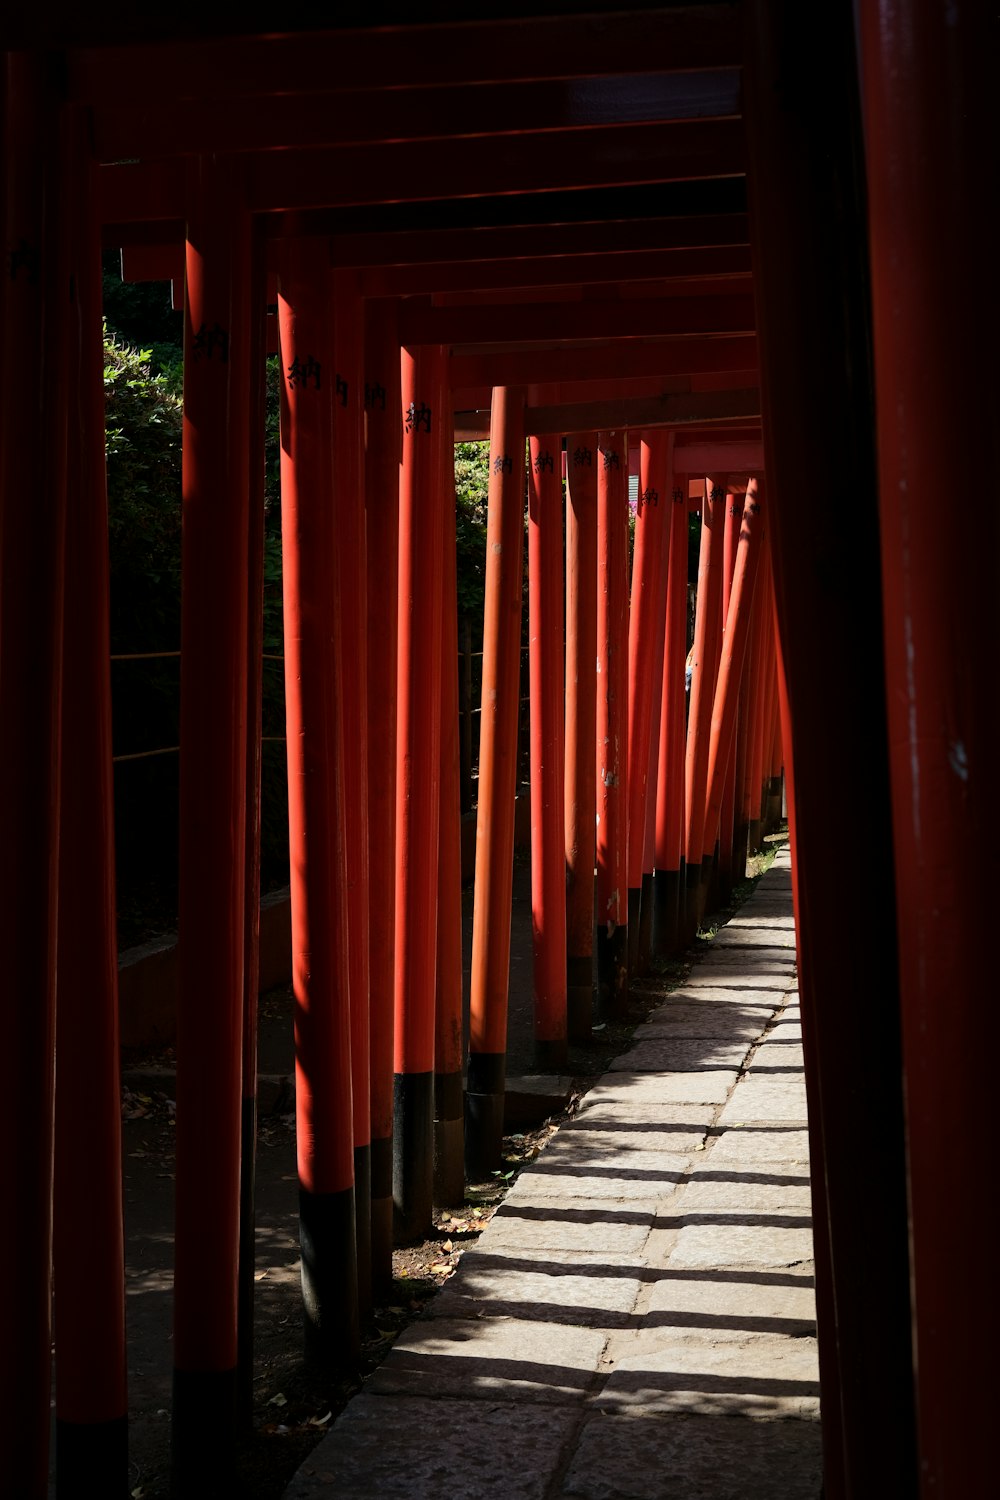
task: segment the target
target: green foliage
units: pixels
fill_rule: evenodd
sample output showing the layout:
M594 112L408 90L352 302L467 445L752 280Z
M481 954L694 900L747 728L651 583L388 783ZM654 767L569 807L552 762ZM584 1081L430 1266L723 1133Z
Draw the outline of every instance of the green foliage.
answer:
M484 602L488 490L489 482L489 442L462 442L455 446L456 531L457 540L458 606L460 615L467 614L472 618L475 635L480 637Z

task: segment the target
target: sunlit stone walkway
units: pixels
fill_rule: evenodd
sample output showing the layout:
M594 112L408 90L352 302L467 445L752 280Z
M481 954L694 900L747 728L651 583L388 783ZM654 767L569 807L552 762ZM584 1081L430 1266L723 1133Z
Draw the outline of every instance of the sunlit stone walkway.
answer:
M410 1328L291 1483L286 1500L312 1496L373 1497L585 1497L589 1500L813 1500L820 1494L820 1438L805 1098L788 855L783 851L737 918L721 930L683 989L670 994L530 1170L526 1170L424 1320Z

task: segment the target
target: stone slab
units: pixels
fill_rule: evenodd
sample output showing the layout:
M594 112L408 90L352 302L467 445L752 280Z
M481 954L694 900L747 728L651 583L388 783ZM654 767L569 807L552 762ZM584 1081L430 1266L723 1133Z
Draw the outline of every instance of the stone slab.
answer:
M683 986L670 993L652 1015L658 1015L675 1007L702 1007L710 1005L722 1015L729 1014L758 1013L765 1017L779 1011L783 1007L784 991L765 986L757 987L739 984L737 976L725 984L703 984L696 971Z
M662 1106L648 1100L635 1104L587 1103L586 1098L578 1118L562 1129L546 1151L569 1149L562 1146L563 1139L584 1136L594 1148L618 1151L664 1151L676 1153L695 1149L703 1143L716 1111L714 1106Z
M577 1408L462 1400L441 1401L418 1396L399 1397L375 1396L367 1391L352 1399L330 1432L308 1457L284 1492L284 1500L334 1500L441 1500L441 1496L462 1496L466 1500L495 1500L497 1489L496 1467L490 1455L503 1455L503 1492L507 1500L545 1500L550 1479L579 1423Z
M405 1330L365 1387L372 1395L420 1395L432 1390L437 1397L504 1399L519 1398L552 1404L579 1402L596 1386L598 1366L607 1340L602 1330L517 1319L490 1318L477 1320L464 1317L424 1319Z
M724 1126L740 1122L769 1121L806 1121L806 1100L804 1074L795 1073L790 1075L745 1076L722 1112L719 1123Z
M795 950L795 938L794 929L787 929L776 924L763 922L758 925L745 924L740 926L728 924L717 932L713 940L713 950L722 947L737 947L743 949L755 950L760 949Z
M804 1068L804 1056L801 1044L788 1039L784 1040L769 1034L752 1059L750 1065L751 1075L771 1074L786 1075L792 1072L802 1073Z
M515 1192L508 1194L507 1201L519 1202L527 1194L533 1200L548 1198L628 1199L641 1195L661 1200L671 1195L685 1182L693 1157L671 1153L588 1151L585 1144L578 1150L542 1158L519 1178Z
M478 1242L485 1250L535 1248L560 1253L564 1251L590 1251L596 1253L632 1255L641 1252L653 1222L657 1202L647 1198L609 1202L596 1199L574 1199L567 1203L556 1203L541 1196L533 1199L526 1194L513 1203L509 1198L502 1203Z
M633 1071L607 1073L586 1096L593 1104L610 1103L617 1105L655 1101L663 1106L679 1103L701 1103L720 1104L725 1101L738 1075L737 1068L722 1070L707 1070L695 1072L646 1073Z
M718 1038L734 1042L741 1041L748 1045L762 1035L771 1013L770 1007L741 1006L737 1004L713 1006L703 1001L674 1004L666 1003L653 1012L645 1023L636 1028L634 1036L637 1040L655 1040L665 1037Z
M666 1336L660 1349L649 1347L617 1364L600 1393L597 1403L602 1411L642 1411L651 1415L673 1411L718 1415L726 1414L767 1417L819 1418L819 1383L816 1341L810 1338L778 1339L750 1338L742 1342L676 1342Z
M793 985L793 977L785 967L773 972L756 969L742 972L735 965L706 963L692 971L684 981L683 993L702 990L754 991L761 1003L769 1003L774 1010L780 1008ZM737 995L731 995L727 998L738 999Z
M610 1329L632 1326L635 1301L643 1283L644 1263L640 1257L563 1251L556 1260L550 1252L527 1249L486 1251L478 1247L463 1254L457 1272L428 1305L427 1316L434 1319L502 1317L591 1328Z
M778 1500L819 1500L822 1481L821 1434L816 1422L742 1421L735 1417L667 1416L652 1421L619 1414L590 1417L577 1441L561 1494L583 1500Z
M766 1124L759 1128L734 1126L715 1139L706 1158L706 1166L711 1170L730 1165L737 1169L749 1163L772 1162L796 1164L798 1172L808 1172L809 1156L808 1131L802 1128L780 1126L769 1129Z
M788 905L776 898L762 897L747 904L741 913L732 918L721 931L729 932L752 928L774 927L788 931L794 931L794 917L790 909L782 910Z
M740 1070L748 1050L747 1045L738 1041L718 1039L665 1037L658 1039L642 1039L610 1064L610 1072L643 1072L702 1071L722 1068Z
M696 1278L674 1276L667 1269L653 1282L644 1311L642 1330L669 1330L672 1338L699 1337L721 1342L753 1335L800 1337L815 1334L815 1296L812 1273L785 1273L777 1277L769 1273L735 1272Z
M773 1217L810 1218L811 1202L809 1185L784 1180L783 1174L743 1174L714 1171L714 1152L705 1155L705 1173L697 1172L686 1182L679 1210L686 1220L692 1216L713 1215L717 1214Z
M777 1227L773 1224L758 1226L727 1222L689 1224L681 1228L669 1258L669 1268L784 1267L800 1265L813 1259L812 1231L804 1227Z

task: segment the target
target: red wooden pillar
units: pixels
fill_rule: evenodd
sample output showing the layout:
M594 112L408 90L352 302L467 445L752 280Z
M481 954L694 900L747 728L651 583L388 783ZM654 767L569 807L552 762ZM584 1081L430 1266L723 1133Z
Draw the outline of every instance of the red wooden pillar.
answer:
M597 468L597 438L595 433L575 433L566 437L567 514L566 519L566 678L565 734L565 823L567 886L567 990L568 1034L571 1041L585 1041L591 1036L593 997L594 881L595 857L596 770L593 750L596 732L595 666L597 633Z
M748 486L741 522L734 578L713 708L707 786L706 828L718 821L727 779L727 767L731 763L738 704L738 693L749 633L763 527L757 480L751 479Z
M367 600L365 507L363 465L364 419L364 357L362 306L353 272L338 272L333 275L335 379L330 394L333 405L333 465L337 585L343 658L345 811L354 1158L354 1189L359 1313L364 1320L371 1312L371 1222L369 1014L369 927L367 739Z
M685 795L685 682L688 550L688 478L674 469L671 475L670 537L668 554L664 633L665 637L657 776L654 890L654 951L661 956L673 953L682 945L681 901L684 869L683 831Z
M548 435L530 438L528 531L532 893L535 1061L544 1072L564 1067L567 1056L567 947L564 800L563 551L560 436Z
M661 505L665 508L656 605L654 613L654 647L651 688L652 700L643 846L643 874L637 971L642 975L648 972L653 951L654 931L654 885L660 732L663 710L663 688L666 647L666 605L673 508L670 483L673 471L674 434L667 431L664 461L659 476L658 492Z
M773 618L773 585L769 553L765 550L765 564L761 581L764 588L759 693L756 711L751 780L751 849L763 849L764 825L764 809L775 695L775 642Z
M727 768L720 811L718 843L717 884L716 896L720 905L728 904L733 884L733 844L735 808L736 741L734 722L734 735ZM744 501L743 494L731 493L727 497L724 557L722 611L724 650L730 601L732 593ZM737 702L742 675L742 671L736 683Z
M266 267L263 235L258 225L252 233L251 256L249 503L247 587L248 601L247 628L248 650L244 926L243 1033L239 1262L238 1279L238 1417L241 1428L251 1430L253 1417L254 1320L255 1260L256 1256L255 1179L257 1131L257 1041L259 969L263 656L264 522L264 462L266 399Z
M173 1451L176 1488L225 1483L235 1414L242 1082L246 779L248 452L250 383L249 224L234 163L199 157L189 172L185 299L181 674L179 953L177 1080Z
M5 56L3 111L7 169L3 187L4 238L2 384L4 427L0 459L0 695L0 769L11 792L4 816L4 857L0 879L0 930L7 959L4 1039L17 1063L3 1096L2 1119L10 1149L5 1194L16 1211L14 1223L0 1241L0 1262L7 1291L0 1314L0 1396L9 1434L2 1474L12 1493L33 1499L47 1495L51 1373L50 1293L52 1228L54 1031L59 783L59 706L62 642L66 435L67 247L59 206L64 185L59 150L59 104L54 81L40 58L11 52Z
M307 1356L328 1368L349 1367L358 1351L358 1326L349 991L342 645L336 590L331 391L335 378L329 258L323 241L291 238L280 248L279 285L282 450L281 455L283 577L293 980L295 995L296 1101L302 1279Z
M860 39L866 127L889 740L905 1082L920 1491L923 1497L987 1493L995 1478L995 1377L990 1367L1000 1331L994 1268L980 1187L995 1179L990 1150L995 1071L990 1043L997 990L992 943L970 932L969 902L995 891L997 810L996 781L1000 735L996 672L1000 651L997 605L998 516L994 479L982 504L977 432L990 433L994 456L998 390L994 236L976 232L977 216L997 181L997 142L993 95L998 36L996 9L963 0L945 7L883 5L861 14ZM950 1160L948 1120L961 1119L962 1150ZM866 818L875 793L866 785Z
M642 435L628 631L628 811L627 862L629 973L635 974L638 963L640 918L644 880L643 865L652 722L653 672L657 638L661 635L663 621L659 595L667 500L665 477L668 436L664 429ZM651 898L651 881L645 892L647 907Z
M366 425L365 489L366 500L367 576L369 942L371 1157L371 1242L373 1294L376 1300L387 1298L392 1282L392 1150L395 911L395 832L398 574L401 427L399 379L400 360L394 301L368 303L365 387Z
M440 724L443 550L441 540L444 489L440 472L439 426L447 397L443 353L437 348L401 352L403 439L400 473L398 718L397 723L397 865L396 886L393 1188L397 1239L405 1242L424 1237L431 1227L433 1200L433 1114L441 743Z
M63 647L62 764L57 1020L57 1054L70 1063L60 1069L56 1094L54 1254L57 1295L57 1479L60 1493L126 1493L128 1468L117 965L109 643L109 581L102 366L100 228L93 212L96 185L80 119L74 119L71 221L73 320L68 358L71 372L68 441L69 501L66 520L65 634Z
M686 862L683 923L685 938L690 941L696 932L703 910L703 851L711 716L715 682L713 669L720 626L724 530L725 488L712 477L706 479L703 505L695 631L685 765L685 822L684 845Z
M815 1038L806 1071L810 1124L821 1125L814 1147L814 1195L825 1198L829 1275L818 1265L817 1308L823 1382L825 1494L914 1494L917 1483L914 1443L902 1078L893 900L894 877L882 636L877 484L862 169L862 120L857 98L852 9L804 8L768 0L749 0L743 8L744 111L768 480L771 550L790 711L795 801L803 1025ZM844 1024L843 969L845 930L841 869L831 855L830 789L841 787L845 767L861 763L871 777L865 828L864 920L850 922L852 1001L867 1017L864 1048ZM937 225L951 223L936 194L949 175L926 165L917 140L905 145ZM893 255L896 277L925 236L911 237L903 225L905 256ZM902 76L898 85L916 119L932 93L914 96ZM914 382L939 366L937 350L913 365ZM945 51L953 9L941 15L941 59ZM943 127L935 89L934 121L922 138ZM888 144L885 159L899 169L901 149ZM869 115L864 130L878 131L878 121Z
M479 791L470 1003L470 1051L467 1082L466 1166L469 1179L478 1180L498 1166L501 1158L505 1078L517 745L522 599L525 469L524 446L524 389L496 387L492 399L483 658Z
M598 631L596 753L597 779L597 949L599 994L606 1015L619 1015L626 1009L628 993L627 872L628 591L626 437L622 432L601 432L598 441Z
M443 1207L464 1203L463 990L461 859L461 759L459 728L458 612L454 424L450 398L442 402L438 436L442 515L443 580L442 599L441 783L439 829L437 970L436 981L434 1091L434 1202Z

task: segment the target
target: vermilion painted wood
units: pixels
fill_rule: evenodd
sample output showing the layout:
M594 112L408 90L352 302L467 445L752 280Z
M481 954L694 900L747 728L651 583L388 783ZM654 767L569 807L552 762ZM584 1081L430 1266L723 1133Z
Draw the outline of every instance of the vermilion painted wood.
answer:
M348 923L355 1212L359 1311L363 1320L371 1308L371 1233L369 973L367 627L367 554L363 466L364 384L363 311L353 272L333 272L334 370L328 393L332 404L333 448L334 562L343 656L345 822Z
M8 166L3 186L4 242L11 252L3 279L3 362L4 440L0 453L0 522L3 544L0 584L0 765L12 794L5 815L0 931L11 960L4 1032L18 1067L3 1102L3 1122L12 1143L7 1191L16 1211L16 1232L3 1236L0 1259L9 1293L0 1312L0 1394L13 1440L6 1447L4 1479L12 1491L35 1499L47 1495L51 1376L51 1287L54 1044L60 757L58 736L63 614L63 547L66 503L66 387L68 236L58 207L67 183L60 155L57 84L40 56L8 53L4 60L3 120Z
M714 696L714 664L720 627L725 505L726 493L714 475L705 480L696 610L685 761L685 810L684 847L686 866L684 902L684 919L686 935L693 936L701 915L701 872L705 823L707 778L712 704Z
M529 445L528 514L530 752L534 1022L536 1064L545 1071L564 1066L567 1054L567 940L564 796L564 746L562 441L557 433L532 438Z
M761 533L763 529L762 500L756 480L752 480L747 490L740 523L739 544L712 714L707 786L708 790L705 820L707 831L718 823L732 754L738 704L739 687L746 650L759 562ZM733 842L730 835L728 839L730 850Z
M397 742L394 1096L395 1100L393 1190L397 1240L423 1238L430 1230L433 1201L433 1101L441 753L440 714L443 557L441 533L444 499L440 459L439 427L444 407L444 360L440 350L401 351L402 452L400 490Z
M542 257L565 258L570 268L579 256L617 257L619 253L667 252L747 246L750 234L745 213L721 213L700 216L684 215L629 219L627 245L622 243L622 225L611 220L482 228L429 228L380 233L338 232L333 226L330 243L333 264L366 267L413 267L425 264L479 262L488 277L494 264L507 260L532 260Z
M492 409L484 620L479 790L470 1000L470 1049L467 1091L466 1172L474 1178L498 1166L501 1152L510 942L514 807L516 783L523 561L523 509L525 480L524 389L499 387L494 390Z
M235 1414L241 1131L245 872L248 556L250 378L249 229L238 173L232 165L199 160L189 172L185 300L180 755L179 977L178 985L173 1447L175 1484L183 1486L205 1460L201 1450L211 1426L217 1445L208 1461L217 1480L229 1473Z
M251 230L250 299L250 414L248 438L249 470L247 597L247 713L243 1007L239 1265L238 1272L238 1421L243 1430L252 1429L254 1362L254 1295L256 1264L255 1182L256 1178L260 897L263 667L265 427L266 423L265 304L266 264L259 224Z
M662 633L662 611L658 610L665 521L670 506L666 482L667 433L660 431L643 433L639 469L639 496L636 516L628 629L628 709L627 776L628 794L626 871L629 936L629 971L636 973L646 825L646 811L652 718L653 674L656 640Z
M680 901L684 854L686 705L685 666L687 652L688 476L678 468L678 453L675 445L671 484L671 518L664 634L665 638L657 780L654 893L654 951L662 955L675 951L681 942Z
M620 1015L627 1004L628 986L627 890L628 560L627 436L618 430L598 433L598 484L597 714L596 723L597 821L596 849L598 976L600 996L606 1015Z
M666 644L665 619L672 512L671 481L673 476L674 434L668 430L666 434L666 449L657 487L661 505L665 507L656 603L653 618L654 643L652 661L651 691L652 695L643 841L642 888L637 959L637 972L644 974L648 971L653 950L656 813L663 675Z
M596 731L597 571L597 433L567 433L565 450L567 498L566 529L566 696L565 721L565 820L567 897L568 1032L571 1041L587 1040L591 1033L593 990L594 897L596 789L595 740Z
M608 298L586 302L552 302L512 306L504 304L441 308L415 304L401 309L401 336L413 343L443 343L447 344L520 341L537 342L719 335L731 337L755 332L753 300L739 291L730 295L682 300L663 298L627 303Z
M719 820L717 877L716 904L724 906L728 901L732 885L732 862L735 804L735 721L734 734L728 760ZM744 504L744 496L730 475L726 522L722 609L723 630L725 634L735 569L740 525ZM739 685L742 679L742 665L736 684L738 714Z
M791 715L800 911L800 985L804 1026L813 1026L817 1067L806 1072L810 1124L821 1121L822 1176L813 1191L826 1197L830 1273L816 1282L823 1404L833 1417L824 1444L824 1486L828 1496L917 1490L913 1417L901 1051L893 901L894 878L880 600L879 519L863 177L862 140L880 127L875 112L863 118L857 101L854 18L847 10L806 11L764 0L743 6L747 140L752 169L755 283L762 311L761 344L772 554ZM840 872L829 860L831 789L841 786L846 765L866 767L865 892L879 920L851 922L852 999L869 1018L862 1050L843 1026L844 926ZM940 101L960 30L958 10L943 12L934 64L935 130L952 139ZM960 164L961 152L944 170L934 156L915 155L930 215L948 211L936 190ZM886 146L885 161L907 174L904 151L921 153L922 140ZM913 34L913 13L906 7L903 56ZM807 83L799 68L804 47L812 59ZM900 224L907 252L922 243ZM921 95L899 77L912 107ZM805 264L797 248L805 242L816 248ZM906 261L893 254L896 276L905 275ZM947 354L935 345L928 369ZM856 1173L860 1152L869 1171Z
M297 1143L307 1345L328 1363L350 1362L358 1340L357 1279L353 1184L353 1137L344 764L344 715L341 620L336 593L331 382L335 375L330 276L322 242L291 239L283 248L279 287L282 446L281 457L285 675L291 881L292 956L295 1009Z
M509 352L497 343L490 353L453 353L448 364L453 391L474 389L496 383L501 376L520 375L525 383L542 385L550 381L606 381L613 393L617 380L668 379L705 371L752 372L756 366L756 340L750 335L703 340L687 338L664 339L658 342L619 341L614 347L555 349L541 347ZM576 399L571 391L567 399Z
M461 778L456 515L454 469L455 459L451 414L445 400L438 435L442 496L442 545L441 754L434 1085L434 1202L439 1205L461 1205L464 1201L463 996L461 826ZM443 372L446 354L439 352Z
M93 1485L121 1495L127 1488L128 1463L114 831L109 644L109 576L102 367L100 242L92 207L92 166L86 154L85 120L69 118L72 197L67 202L73 290L67 357L69 366L67 553L74 563L66 572L61 731L66 751L62 758L56 1054L64 1060L57 1089L54 1212L54 1273L58 1299L56 1418L56 1461L60 1487L82 1491Z
M543 256L504 261L433 262L363 269L361 283L365 296L404 295L496 288L565 286L568 274L581 284L635 281L645 283L648 279L747 276L751 269L748 246L737 246L694 250L654 251L620 249L616 252L568 257Z
M995 769L1000 738L994 664L999 644L996 605L997 513L994 496L981 508L974 433L995 432L998 374L988 349L998 330L989 236L941 234L936 224L972 224L983 182L996 180L996 137L986 100L997 43L996 14L966 1L940 10L885 4L861 21L861 55L865 113L876 134L866 140L878 429L879 494L893 828L895 841L921 1495L973 1493L991 1485L995 1416L985 1362L998 1337L998 1309L987 1241L973 1226L989 1136L981 1134L994 1089L984 1030L995 989L990 943L969 941L969 895L992 890L996 843ZM952 1116L960 1094L970 1132L955 1179L960 1197L945 1215L934 1192L948 1144L939 1122ZM907 100L934 98L934 119L906 120ZM947 1247L968 1246L960 1270Z
M370 1074L372 1205L372 1277L374 1297L387 1297L392 1284L392 1179L395 885L396 720L399 515L399 473L402 433L395 303L375 301L367 304L365 377L367 597Z

